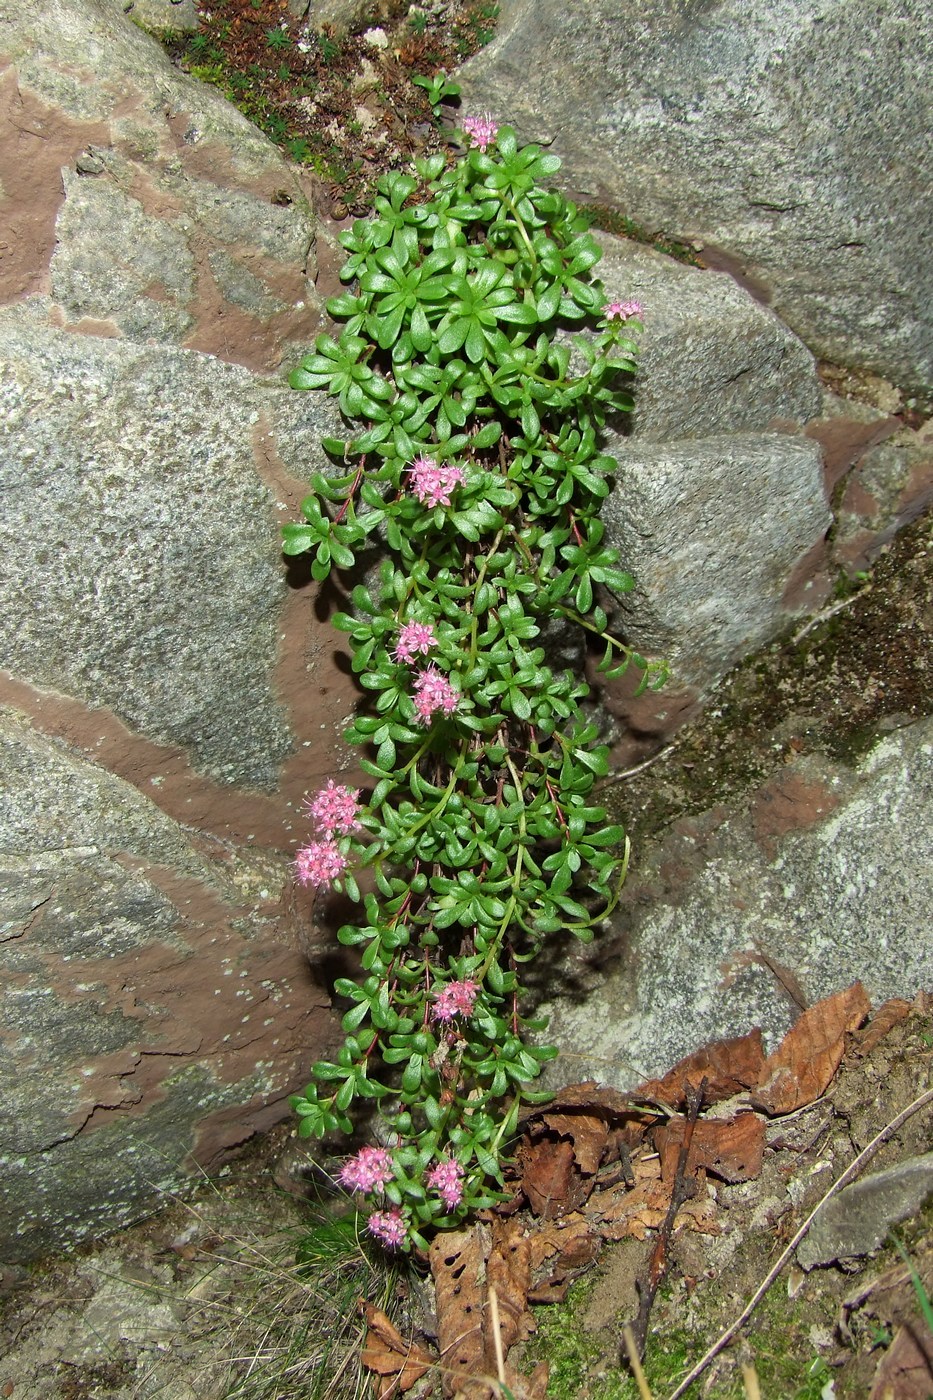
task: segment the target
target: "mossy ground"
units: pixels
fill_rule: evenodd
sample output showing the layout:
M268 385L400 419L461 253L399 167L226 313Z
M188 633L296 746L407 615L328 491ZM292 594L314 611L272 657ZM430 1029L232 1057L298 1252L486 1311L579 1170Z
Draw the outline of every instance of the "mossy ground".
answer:
M442 6L409 4L409 0L374 0L346 30L330 25L316 28L291 16L286 0L201 0L199 28L194 34L167 32L160 36L175 60L193 76L216 87L296 162L307 167L322 181L324 197L336 219L368 213L377 176L442 147L444 139L425 89L413 80L450 72L492 38L499 7L494 0L455 0Z
M883 551L870 571L854 581L841 575L836 599L847 605L797 640L796 628L733 671L720 685L699 719L678 732L669 750L644 771L605 789L604 800L627 826L635 847L682 816L694 815L759 786L794 757L819 752L853 765L869 751L882 735L933 713L933 514L927 513L901 532Z
M644 1367L652 1396L664 1400L744 1308L803 1219L817 1204L830 1181L893 1115L891 1104L877 1104L877 1075L883 1073L888 1084L898 1081L897 1102L900 1107L933 1084L933 1019L927 1011L899 1024L864 1061L852 1054L812 1114L827 1130L801 1152L769 1151L757 1182L716 1188L721 1230L717 1237L676 1231L671 1248L671 1270L652 1308ZM837 1400L859 1400L870 1392L876 1370L902 1320L923 1335L922 1305L909 1278L875 1296L869 1286L902 1261L896 1240L912 1260L928 1294L933 1287L933 1200L918 1215L893 1228L877 1254L803 1272L792 1263L780 1274L740 1333L686 1393L688 1400L745 1400L742 1363L754 1368L764 1400L819 1400L831 1380ZM619 1355L623 1327L638 1311L634 1279L643 1276L653 1237L644 1244L628 1241L604 1247L596 1268L574 1285L562 1305L535 1308L537 1334L523 1347L522 1364L548 1361L552 1400L641 1400L638 1387ZM866 1167L863 1177L929 1149L932 1115L929 1108L906 1125Z

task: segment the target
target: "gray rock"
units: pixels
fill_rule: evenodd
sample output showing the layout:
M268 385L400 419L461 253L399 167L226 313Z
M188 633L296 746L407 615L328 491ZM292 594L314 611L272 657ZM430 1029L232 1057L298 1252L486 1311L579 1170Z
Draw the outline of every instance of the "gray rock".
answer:
M15 72L20 115L16 125L13 184L5 192L20 207L6 252L0 302L50 290L55 322L96 334L187 345L263 371L293 362L312 340L321 323L321 307L314 290L316 226L300 171L217 91L174 68L163 49L109 0L48 0L39 16L33 9L6 10L0 18L0 44Z
M158 1207L167 1192L184 1191L195 1163L206 1164L281 1115L286 1095L302 1082L309 1046L324 1035L326 999L310 987L304 955L282 936L280 905L286 872L281 860L189 833L136 788L32 727L22 715L6 707L0 710L0 905L4 909L0 954L4 998L0 1074L0 1258L18 1262L116 1228Z
M603 510L608 537L638 581L634 592L622 598L619 611L627 639L643 653L668 657L677 686L702 690L783 629L794 616L813 609L812 593L795 587L805 563L820 546L832 519L825 500L819 448L807 439L777 434L735 435L661 444L619 441L608 444L620 462L615 487Z
M902 526L917 518L933 501L933 423L928 422L920 431L905 430L869 451L860 459L847 479L836 513L837 524L833 537L833 557L851 573L865 569Z
M514 121L524 139L546 139L565 161L564 182L588 199L615 205L650 228L708 245L730 267L758 284L777 312L816 353L835 362L871 367L899 382L924 384L931 377L930 266L923 247L930 221L931 36L923 0L841 0L829 7L816 1L765 0L683 4L680 0L598 0L581 7L554 0L514 0L504 5L497 37L458 73L465 109L490 109L498 119Z
M761 1026L772 1049L799 1014L760 954L795 974L810 1004L860 979L876 1004L891 996L910 996L933 983L933 875L928 854L933 846L933 721L926 720L880 742L857 770L815 759L794 762L742 809L716 809L699 818L679 821L661 843L641 852L639 874L628 881L600 958L598 976L568 967L564 981L578 990L552 1002L546 1040L562 1050L555 1073L563 1080L591 1077L627 1089L666 1071L698 1046Z
M173 222L151 219L141 204L113 184L67 170L63 174L66 197L56 225L57 246L51 262L51 295L71 323L87 318L111 321L118 331L131 340L182 343L194 322L189 310L195 295L196 263L183 230ZM102 246L109 250L106 259L101 258Z
M290 6L294 6L291 12L298 15L307 14L309 27L318 28L323 25L332 25L340 29L345 29L364 12L365 6L362 0L289 0ZM298 10L303 5L303 12Z
M861 1257L878 1249L887 1239L891 1227L916 1215L933 1191L933 1153L905 1160L847 1186L821 1208L809 1232L797 1248L797 1260L805 1270L844 1259Z
M196 766L225 783L270 788L294 742L274 689L281 613L286 595L272 496L258 478L254 442L261 418L278 424L282 456L297 475L326 462L319 445L321 431L338 427L330 404L280 387L263 387L244 369L189 352L76 336L30 324L26 312L9 312L0 319L0 337L6 365L0 388L3 502L0 529L6 560L1 586L0 654L6 668L33 683L109 707L138 733L187 748Z
M634 243L602 234L597 237L605 255L596 268L610 300L635 298L643 308L644 335L639 338L640 352L630 433L634 438L657 441L703 438L726 433L764 432L778 419L785 423L805 423L820 410L821 390L812 355L781 321L726 275L693 268Z
M114 4L135 23L157 36L164 32L195 32L199 27L199 17L197 7L193 0L113 0Z

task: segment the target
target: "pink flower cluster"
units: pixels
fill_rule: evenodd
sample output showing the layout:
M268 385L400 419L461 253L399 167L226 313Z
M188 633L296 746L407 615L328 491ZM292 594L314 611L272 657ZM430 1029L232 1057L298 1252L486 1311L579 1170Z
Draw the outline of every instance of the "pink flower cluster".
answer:
M494 142L500 126L486 113L479 116L469 116L463 119L462 128L464 132L470 139L470 148L479 148L484 154L489 145Z
M426 656L437 643L437 639L434 633L433 625L410 622L401 627L394 655L396 660L401 663L412 663L419 654Z
M431 1188L437 1190L448 1211L453 1210L463 1198L463 1181L464 1171L459 1162L449 1158L445 1158L426 1175L425 1182Z
M642 311L642 305L635 299L622 302L614 301L606 304L603 309L604 318L608 321L618 321L623 322L640 315Z
M435 666L430 666L419 674L414 683L414 704L422 723L429 724L434 714L439 711L446 715L452 714L457 708L459 697L457 692L442 672Z
M367 1192L382 1189L392 1178L394 1174L391 1156L387 1149L367 1146L345 1162L338 1176L340 1184L352 1190Z
M449 507L451 503L450 494L458 485L463 485L465 478L462 468L457 465L442 465L425 456L419 455L408 469L412 482L412 488L418 501L431 507L440 506Z
M348 864L335 839L335 834L347 835L361 826L357 819L359 791L336 785L329 779L327 786L305 804L323 836L298 850L294 863L296 878L301 884L310 884L317 887L327 884L339 877Z
M450 982L436 995L433 1016L436 1021L443 1022L449 1021L459 1015L471 1017L479 988L479 984L472 980L466 979Z
M369 1216L367 1227L370 1233L388 1247L396 1248L402 1244L407 1234L407 1225L400 1209L394 1208L387 1211L376 1211Z
M345 786L336 786L332 780L328 780L327 787L318 792L316 796L305 804L314 820L325 834L329 836L336 833L345 835L360 828L360 822L356 819L359 808L359 789L352 790Z
M334 840L329 837L324 840L313 842L297 851L294 863L296 878L300 884L310 884L316 887L327 884L339 876L347 866L347 861Z

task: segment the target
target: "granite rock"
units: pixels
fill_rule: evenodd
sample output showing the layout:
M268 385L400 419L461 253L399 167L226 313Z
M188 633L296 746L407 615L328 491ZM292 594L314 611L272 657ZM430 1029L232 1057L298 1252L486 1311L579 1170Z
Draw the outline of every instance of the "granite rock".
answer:
M931 380L930 264L923 248L930 222L931 146L929 139L933 43L923 0L764 0L685 4L680 0L594 0L583 7L556 0L510 0L503 5L497 37L458 72L464 110L488 109L501 121L513 121L524 140L545 140L564 161L563 181L583 198L619 208L642 225L705 247L706 256L753 286L815 353L834 362L872 368L900 383L923 385Z
M909 997L933 984L933 948L928 933L933 917L933 884L929 855L933 840L933 721L924 720L880 741L857 768L816 756L801 758L741 802L677 822L660 841L641 851L638 873L627 881L621 904L588 971L578 960L562 977L569 991L544 1009L551 1015L545 1038L563 1052L556 1071L564 1082L592 1077L624 1089L664 1073L698 1046L761 1026L772 1050L800 1012L775 967L789 971L810 1004L860 980L876 1006L890 996Z

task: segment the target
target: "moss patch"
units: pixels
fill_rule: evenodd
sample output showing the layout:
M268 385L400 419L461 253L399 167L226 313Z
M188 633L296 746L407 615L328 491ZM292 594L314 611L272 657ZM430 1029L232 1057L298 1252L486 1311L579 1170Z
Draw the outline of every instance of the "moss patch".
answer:
M702 717L678 733L670 750L659 761L622 783L607 782L603 795L615 818L625 821L635 846L681 817L694 815L757 787L796 756L819 752L854 765L885 735L933 712L933 514L926 514L903 531L881 555L870 574L859 582L846 606L797 641L793 634L779 640L732 672L712 696Z

